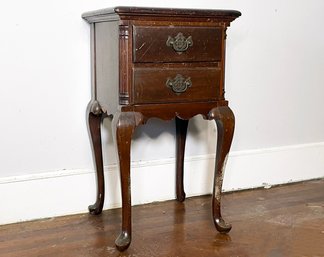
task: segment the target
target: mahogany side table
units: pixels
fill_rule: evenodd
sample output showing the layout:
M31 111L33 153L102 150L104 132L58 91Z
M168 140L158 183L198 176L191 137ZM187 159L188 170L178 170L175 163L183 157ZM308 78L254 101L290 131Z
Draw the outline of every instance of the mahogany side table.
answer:
M92 84L92 98L88 106L88 124L96 166L97 180L97 198L95 204L89 206L90 213L97 214L102 212L104 200L104 177L100 127L103 117L112 117L113 135L117 150L121 177L122 201L122 230L115 243L119 250L126 250L131 242L131 201L130 178L130 154L132 134L137 126L144 123L150 118L154 117L166 120L176 119L176 196L178 201L185 201L185 195L183 187L183 163L188 120L192 117L199 114L208 120L215 120L217 127L217 148L212 206L213 221L217 230L226 233L231 229L231 225L225 222L221 215L221 194L224 170L234 131L234 115L224 97L225 52L226 30L232 21L241 15L239 11L227 10L208 10L119 7L83 13L82 17L91 25Z

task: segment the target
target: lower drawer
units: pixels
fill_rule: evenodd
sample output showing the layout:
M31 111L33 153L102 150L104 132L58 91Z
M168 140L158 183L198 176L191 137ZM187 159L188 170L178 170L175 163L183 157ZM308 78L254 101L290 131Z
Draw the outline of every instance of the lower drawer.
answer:
M135 67L133 71L134 100L134 104L160 103L204 101L213 101L218 100L220 93L220 85L221 69L217 67L193 67L188 68L179 67L165 68L156 67L152 68L148 67Z

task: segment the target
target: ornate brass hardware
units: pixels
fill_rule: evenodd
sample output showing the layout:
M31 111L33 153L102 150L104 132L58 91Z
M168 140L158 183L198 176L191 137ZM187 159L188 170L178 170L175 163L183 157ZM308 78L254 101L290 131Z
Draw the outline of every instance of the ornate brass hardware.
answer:
M166 86L170 88L171 88L171 90L177 94L179 94L185 92L188 88L192 86L191 77L185 78L180 74L177 74L175 78L173 78L173 79L169 77L166 82Z
M168 36L168 38L166 42L166 46L171 47L179 54L186 51L189 47L189 46L193 46L193 41L191 36L190 36L186 38L185 37L180 31L176 36L175 38Z

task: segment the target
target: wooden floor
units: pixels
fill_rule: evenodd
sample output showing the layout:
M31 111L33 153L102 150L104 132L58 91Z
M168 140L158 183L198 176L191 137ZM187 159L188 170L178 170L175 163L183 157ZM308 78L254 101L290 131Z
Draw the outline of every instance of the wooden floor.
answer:
M88 257L107 256L152 257L160 256L169 257L207 257L211 256L234 257L324 257L324 180L317 180L302 183L268 189L262 189L226 194L223 199L223 216L232 223L234 229L227 235L218 234L213 226L211 215L211 205L210 196L198 197L187 199L183 204L175 201L171 201L133 207L133 242L127 251L120 253L114 248L114 241L120 227L120 210L109 210L98 216L91 216L87 214L70 216L3 226L0 227L0 257L35 257L39 256L54 257ZM3 205L1 211L6 211Z

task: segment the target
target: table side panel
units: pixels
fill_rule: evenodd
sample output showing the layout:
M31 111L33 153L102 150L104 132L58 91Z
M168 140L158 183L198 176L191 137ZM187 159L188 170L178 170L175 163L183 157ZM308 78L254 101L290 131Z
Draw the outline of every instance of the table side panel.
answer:
M107 111L108 114L112 114L117 111L118 107L119 93L119 30L118 21L112 21L110 22L105 22L95 23L95 81L96 93L97 99L105 112Z

